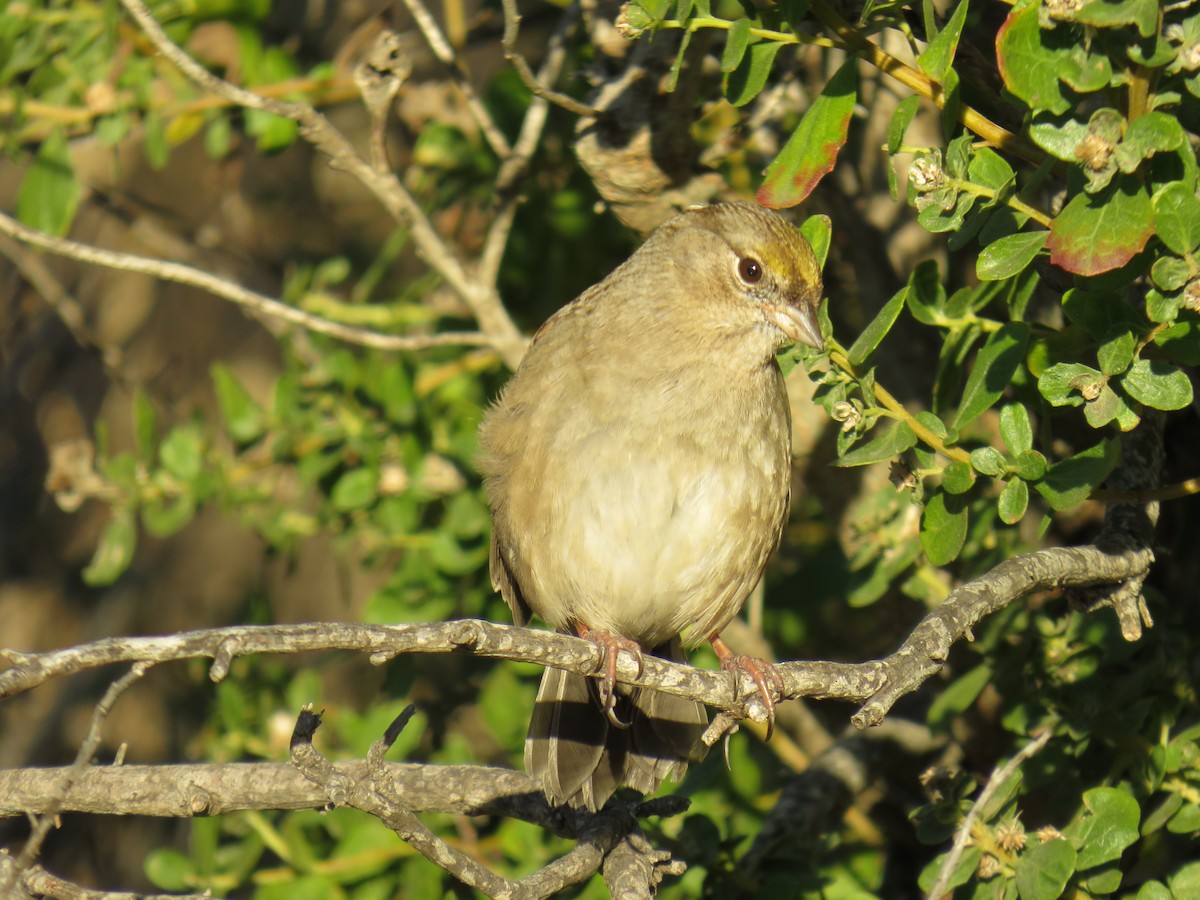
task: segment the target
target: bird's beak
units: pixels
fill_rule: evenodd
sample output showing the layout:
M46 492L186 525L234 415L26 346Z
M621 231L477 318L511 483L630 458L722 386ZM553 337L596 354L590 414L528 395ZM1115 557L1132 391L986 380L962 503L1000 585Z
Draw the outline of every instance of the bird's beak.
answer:
M797 306L789 304L782 307L771 309L768 315L773 323L795 342L809 346L819 351L824 349L824 340L821 336L816 307L807 303Z

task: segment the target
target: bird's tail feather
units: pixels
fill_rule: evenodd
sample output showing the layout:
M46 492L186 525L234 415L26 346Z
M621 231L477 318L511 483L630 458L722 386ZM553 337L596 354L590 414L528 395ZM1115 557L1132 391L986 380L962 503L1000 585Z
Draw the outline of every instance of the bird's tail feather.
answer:
M700 755L699 739L708 723L706 708L698 702L648 689L618 687L616 718L630 724L626 730L612 726L600 705L594 679L548 667L539 690L525 746L525 770L541 784L550 801L598 810L618 787L624 785L649 794L666 778L679 779ZM677 661L686 661L678 638L654 650L652 654Z

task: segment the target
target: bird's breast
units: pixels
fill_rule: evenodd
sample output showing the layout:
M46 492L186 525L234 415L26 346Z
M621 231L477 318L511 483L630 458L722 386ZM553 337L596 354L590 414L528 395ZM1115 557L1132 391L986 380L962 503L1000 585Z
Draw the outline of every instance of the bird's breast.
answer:
M547 622L562 629L577 620L654 646L687 629L690 640L702 641L729 621L754 585L779 538L786 511L790 470L790 419L781 377L776 369L750 385L721 384L717 393L678 376L658 385L640 384L617 399L584 388L553 422L530 420L531 434L499 483L498 528L510 538L509 558L527 603Z

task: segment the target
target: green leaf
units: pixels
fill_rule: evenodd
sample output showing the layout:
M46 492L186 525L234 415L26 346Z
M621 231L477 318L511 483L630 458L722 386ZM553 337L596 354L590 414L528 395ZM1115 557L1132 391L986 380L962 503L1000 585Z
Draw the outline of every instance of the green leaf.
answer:
M765 41L750 45L736 69L727 76L725 87L725 94L732 106L741 107L753 100L762 90L770 73L775 56L784 45L773 41Z
M1158 881L1147 881L1142 884L1134 900L1173 900L1171 893L1165 885Z
M1050 466L1044 478L1033 486L1056 511L1068 509L1084 501L1092 491L1099 487L1116 465L1120 454L1119 441L1106 439L1074 456Z
M1001 435L1010 452L1015 455L1031 450L1033 437L1033 431L1028 412L1022 404L1014 403L1003 406L999 414L999 425Z
M1043 114L1035 118L1029 129L1031 139L1040 147L1059 160L1076 164L1075 150L1090 132L1088 124L1069 117L1050 116Z
M838 458L833 464L840 467L850 467L870 464L892 459L916 445L917 437L906 422L898 422L877 437Z
M1104 52L1090 52L1089 47L1082 42L1069 48L1066 54L1059 58L1058 77L1076 91L1086 93L1102 90L1109 85L1113 77L1112 63Z
M888 154L894 154L900 152L907 130L918 110L920 98L914 94L908 96L898 104L893 114L888 133Z
M906 296L909 311L918 322L928 325L938 325L946 303L946 292L941 283L937 263L932 260L923 260L911 273L908 280Z
M133 404L134 432L139 458L146 464L152 463L157 445L157 415L154 405L144 390L139 387L134 391Z
M932 728L943 731L950 726L952 720L967 710L975 701L991 679L993 673L987 664L981 664L958 678L940 692L931 705L927 714L927 723Z
M1023 851L1017 860L1014 871L1018 894L1021 900L1054 900L1061 896L1076 868L1077 852L1066 840L1056 839L1032 846Z
M1028 504L1029 495L1027 483L1019 478L1013 478L1007 482L998 499L998 510L1001 520L1007 524L1015 524L1023 517Z
M219 406L227 429L231 437L237 442L243 444L251 443L261 437L265 429L265 418L262 410L228 366L219 362L210 367Z
M856 366L863 364L875 350L892 327L904 307L908 290L906 286L896 293L882 308L861 333L847 353L849 361Z
M1181 807L1176 814L1171 818L1167 825L1168 832L1178 834L1194 835L1200 832L1200 804L1194 803L1189 803Z
M1117 375L1128 369L1132 362L1137 340L1133 333L1128 330L1121 330L1100 344L1097 350L1098 362L1102 373L1109 376Z
M805 238L817 259L819 270L824 268L831 242L831 218L821 213L807 218L800 228L801 235Z
M1133 173L1143 161L1156 153L1175 150L1183 144L1185 139L1182 127L1175 117L1162 112L1152 111L1131 121L1116 151L1116 162L1122 172Z
M969 464L955 460L944 469L941 483L944 490L951 494L962 494L969 490L975 483L975 472Z
M982 250L977 261L977 276L982 281L994 281L1011 277L1024 270L1043 248L1049 237L1049 231L1036 231L1013 234L993 242Z
M1172 252L1182 255L1190 252L1200 245L1200 201L1193 192L1180 182L1173 182L1156 192L1152 201L1154 226L1160 239Z
M168 497L146 500L139 510L142 523L148 533L157 538L164 538L176 533L191 521L196 511L196 504L193 495L189 493L183 493L172 498Z
M193 425L184 425L172 429L163 440L159 448L159 459L165 469L181 481L190 482L199 476L203 468L204 441L199 429Z
M1142 250L1153 232L1153 212L1150 200L1145 191L1136 181L1127 177L1096 194L1081 193L1072 198L1052 223L1048 243L1051 263L1075 274L1089 276L1120 268Z
M997 34L996 43L998 67L1006 88L1034 110L1047 110L1058 115L1065 112L1072 106L1062 93L1058 74L1059 61L1066 52L1059 47L1046 45L1055 43L1056 37L1053 32L1044 32L1039 25L1039 2L1027 2L1011 11Z
M1151 277L1155 285L1163 291L1170 292L1180 289L1191 279L1191 270L1189 265L1182 259L1172 256L1160 256L1151 267Z
M755 196L760 204L775 209L795 206L802 202L834 165L839 151L846 141L850 119L857 101L857 60L851 57L839 68L804 115L799 125L783 149L767 168L764 181Z
M723 73L731 73L737 69L741 62L749 45L752 22L747 18L741 18L734 21L728 32L720 68Z
M1064 833L1079 852L1077 866L1080 870L1087 869L1120 859L1123 850L1137 841L1140 810L1137 801L1127 792L1114 788L1101 787L1084 792L1083 801L1088 813Z
M114 517L104 529L96 550L90 562L82 572L83 581L90 586L103 586L111 584L127 569L133 557L137 539L137 530L132 510L127 509L114 510Z
M80 189L70 156L68 142L61 129L54 129L42 143L20 186L16 202L16 216L25 225L56 236L63 236L68 232L75 216L80 197Z
M1126 25L1135 25L1143 38L1149 38L1156 33L1158 25L1158 6L1156 0L1097 0L1092 0L1071 16L1073 21L1102 28Z
M971 464L975 470L981 474L991 477L998 477L1006 470L1006 461L1004 455L994 447L986 446L971 451Z
M1138 359L1121 379L1121 386L1131 397L1147 406L1162 410L1177 410L1191 404L1193 393L1191 382L1187 374L1175 366L1166 362Z
M677 86L693 33L692 29L685 29L673 63L668 73L664 87L668 93L673 93Z
M964 390L962 399L951 427L959 430L972 422L998 400L1010 383L1023 359L1029 335L1029 327L1023 323L1009 322L990 335L987 341L978 353Z
M1192 862L1182 867L1172 876L1168 879L1168 885L1171 889L1172 895L1177 900L1185 898L1200 896L1200 862Z
M373 467L361 467L349 471L342 475L334 485L330 495L331 504L339 511L347 512L366 507L372 504L378 496L379 472Z
M146 877L156 886L165 890L183 892L195 886L195 871L190 859L177 850L169 848L153 849L146 857L143 867Z
M1104 376L1094 368L1079 363L1058 363L1046 369L1038 379L1038 388L1043 397L1053 406L1078 406L1084 402L1084 396L1098 394L1105 381Z
M968 511L965 502L959 497L938 490L928 501L923 512L921 523L921 543L930 565L943 566L953 561L959 554L965 541L968 522Z
M1161 348L1172 358L1187 365L1196 366L1200 365L1200 326L1196 322L1188 321L1177 323L1168 328L1156 337L1155 344Z
M939 33L930 42L918 58L917 62L922 71L936 81L943 81L953 62L967 14L968 0L961 0L950 19Z
M1017 454L1013 460L1011 466L1012 471L1019 477L1027 481L1035 481L1043 477L1047 471L1047 463L1045 457L1038 451L1030 449Z

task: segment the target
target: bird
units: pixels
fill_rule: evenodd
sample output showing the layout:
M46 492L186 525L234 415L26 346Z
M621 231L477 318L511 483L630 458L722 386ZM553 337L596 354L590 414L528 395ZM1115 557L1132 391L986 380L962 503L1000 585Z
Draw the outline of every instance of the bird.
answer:
M765 661L734 655L719 637L756 585L781 538L790 503L791 412L777 353L791 342L823 348L817 312L822 295L821 266L800 232L779 214L744 201L688 208L662 223L626 261L544 322L516 370L481 420L479 465L493 519L490 577L520 626L535 614L551 628L589 639L601 650L596 678L547 667L541 682L525 745L525 768L553 804L598 811L620 786L651 794L667 778L678 780L704 753L699 740L709 722L704 704L658 691L615 684L619 651L631 652L641 668L644 653L686 663L684 648L711 642L724 670L753 677L773 718L773 691L783 688L777 671Z

